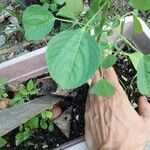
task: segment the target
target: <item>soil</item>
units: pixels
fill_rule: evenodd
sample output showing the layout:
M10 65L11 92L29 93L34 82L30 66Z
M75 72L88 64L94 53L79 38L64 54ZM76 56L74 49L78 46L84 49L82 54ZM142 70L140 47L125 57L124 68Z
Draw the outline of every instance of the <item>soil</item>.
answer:
M131 61L128 56L123 56L125 55L119 56L118 54L118 58L119 57L114 66L114 68L118 76L120 84L121 84L128 96L131 103L132 104L138 103L137 102L138 98L141 96L140 92L138 90L137 86L137 82L136 73L137 73ZM120 43L120 48L122 44L123 46L122 52L123 51L129 53L131 53L136 52L129 47L129 46L124 43Z

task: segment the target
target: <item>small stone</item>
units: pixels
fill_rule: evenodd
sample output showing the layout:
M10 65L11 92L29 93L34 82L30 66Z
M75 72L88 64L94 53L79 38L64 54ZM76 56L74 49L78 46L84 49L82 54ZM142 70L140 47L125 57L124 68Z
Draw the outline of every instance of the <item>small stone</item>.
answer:
M56 105L55 104L51 111L53 113L52 120L54 120L60 116L62 112L62 111L60 107Z
M138 107L138 105L134 102L132 105L134 109Z
M18 29L16 26L16 25L11 24L9 25L4 29L4 33L7 35L10 35L11 34Z
M8 18L10 19L8 20L12 23L11 24L15 25L19 27L19 23L16 17L12 16Z
M51 93L55 95L63 96L66 97L64 96L68 96L71 91L69 90L64 90L59 86L58 86L56 91Z
M5 19L3 11L0 15L0 23L4 22Z
M11 52L7 58L8 59L14 58L13 57L15 53L13 51L12 54Z
M7 90L13 92L18 92L21 85L20 84L20 83L13 81L15 82L8 83L6 86Z
M71 105L68 109L63 112L61 116L54 120L54 122L56 125L68 139L70 134L71 121L72 111L73 107Z
M5 42L6 39L4 35L0 35L0 46L2 46L6 43Z
M0 14L0 23L4 22L5 18L10 16L10 13L7 11L6 10L11 10L15 9L10 5L9 6L5 8L7 9L5 10L2 10Z
M10 99L6 98L2 98L0 101L0 109L5 109L9 107L10 103Z
M78 122L79 119L79 116L78 114L75 118Z
M52 92L56 91L57 86L55 82L48 76L49 77L46 77L38 79L37 80L36 82L38 87L40 88L40 91L38 93L39 96L48 94Z
M48 147L48 145L46 144L42 146L42 149L47 149Z

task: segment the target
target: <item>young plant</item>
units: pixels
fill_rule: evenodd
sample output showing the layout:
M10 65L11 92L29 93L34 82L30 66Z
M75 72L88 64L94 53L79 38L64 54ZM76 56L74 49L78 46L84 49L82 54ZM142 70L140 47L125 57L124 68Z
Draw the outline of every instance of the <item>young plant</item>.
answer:
M8 95L6 92L5 88L6 80L7 79L1 78L0 79L0 100L2 100L2 99L7 97Z
M21 143L29 138L34 131L34 129L38 128L39 126L39 118L37 117L35 117L31 119L27 122L19 127L19 131L16 135L15 137L16 141L15 140L16 146L17 146L21 144Z
M49 131L50 132L54 130L53 121L52 123L53 112L52 114L51 110L47 110L41 113L40 126L42 129L48 129Z
M39 89L37 87L36 83L34 83L32 79L30 80L29 80L26 86L23 86L19 88L19 92L15 96L11 102L11 105L21 104L25 102L30 100L30 96L35 95L38 93Z
M4 138L0 137L0 148L2 148L6 146L7 142Z
M47 110L43 112L42 113L35 117L34 117L28 121L24 124L19 127L19 132L16 134L15 139L16 146L20 145L20 144L26 140L33 134L35 130L33 130L41 127L43 129L48 129L49 131L50 132L54 130L53 122L52 121L52 117L53 115L51 111L49 110Z
M37 5L33 5L28 7L25 11L23 15L23 23L25 31L25 35L28 40L39 40L43 39L46 35L52 31L54 24L56 20L67 23L68 24L72 24L72 27L66 30L59 33L51 39L48 45L46 53L46 60L49 72L52 78L64 89L73 89L78 87L87 82L98 69L103 73L103 69L105 69L111 66L115 63L116 59L112 54L109 48L117 43L112 43L111 46L108 40L109 36L113 34L114 29L121 24L121 29L120 37L124 40L129 43L129 41L121 35L123 30L124 22L123 20L120 24L121 20L117 15L111 24L108 15L108 9L111 3L111 0L91 0L89 5L89 9L84 9L85 7L82 0L66 0L62 1L62 5L58 11L55 16L49 10L49 6L45 2L43 6ZM138 53L142 56L139 61L137 67L137 71L138 87L140 92L145 95L150 95L150 74L149 65L150 55L145 55L141 54L138 49ZM92 93L100 96L109 97L115 95L115 88L102 76L101 80L95 85L91 91ZM140 10L150 10L150 0L129 0L129 4L135 9ZM138 18L138 11L134 10L133 12L127 14L123 18L128 15L133 15L133 19L135 30L137 34L142 32L142 27Z

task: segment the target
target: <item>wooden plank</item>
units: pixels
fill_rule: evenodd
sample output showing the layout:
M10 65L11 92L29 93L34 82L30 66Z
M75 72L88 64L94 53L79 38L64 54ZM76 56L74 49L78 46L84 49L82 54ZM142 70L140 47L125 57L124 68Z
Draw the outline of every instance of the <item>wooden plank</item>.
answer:
M6 134L20 125L24 123L33 117L44 111L52 106L61 100L62 98L50 95L46 95L46 96L41 97L26 103L24 103L24 104L9 108L0 111L0 137Z
M45 55L46 47L44 47L42 48L37 50L23 55L13 59L7 61L0 64L0 77L2 77L6 78L9 82L14 81L22 82L28 80L28 79L36 77L44 74L48 72L47 69L47 67L45 61Z

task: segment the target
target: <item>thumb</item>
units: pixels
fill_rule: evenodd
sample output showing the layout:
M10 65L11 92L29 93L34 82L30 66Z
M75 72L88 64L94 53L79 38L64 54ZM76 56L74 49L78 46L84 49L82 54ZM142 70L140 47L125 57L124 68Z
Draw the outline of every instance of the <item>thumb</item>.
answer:
M146 97L142 96L141 96L138 101L138 111L139 115L140 115L145 118L150 117L150 105L147 100Z

